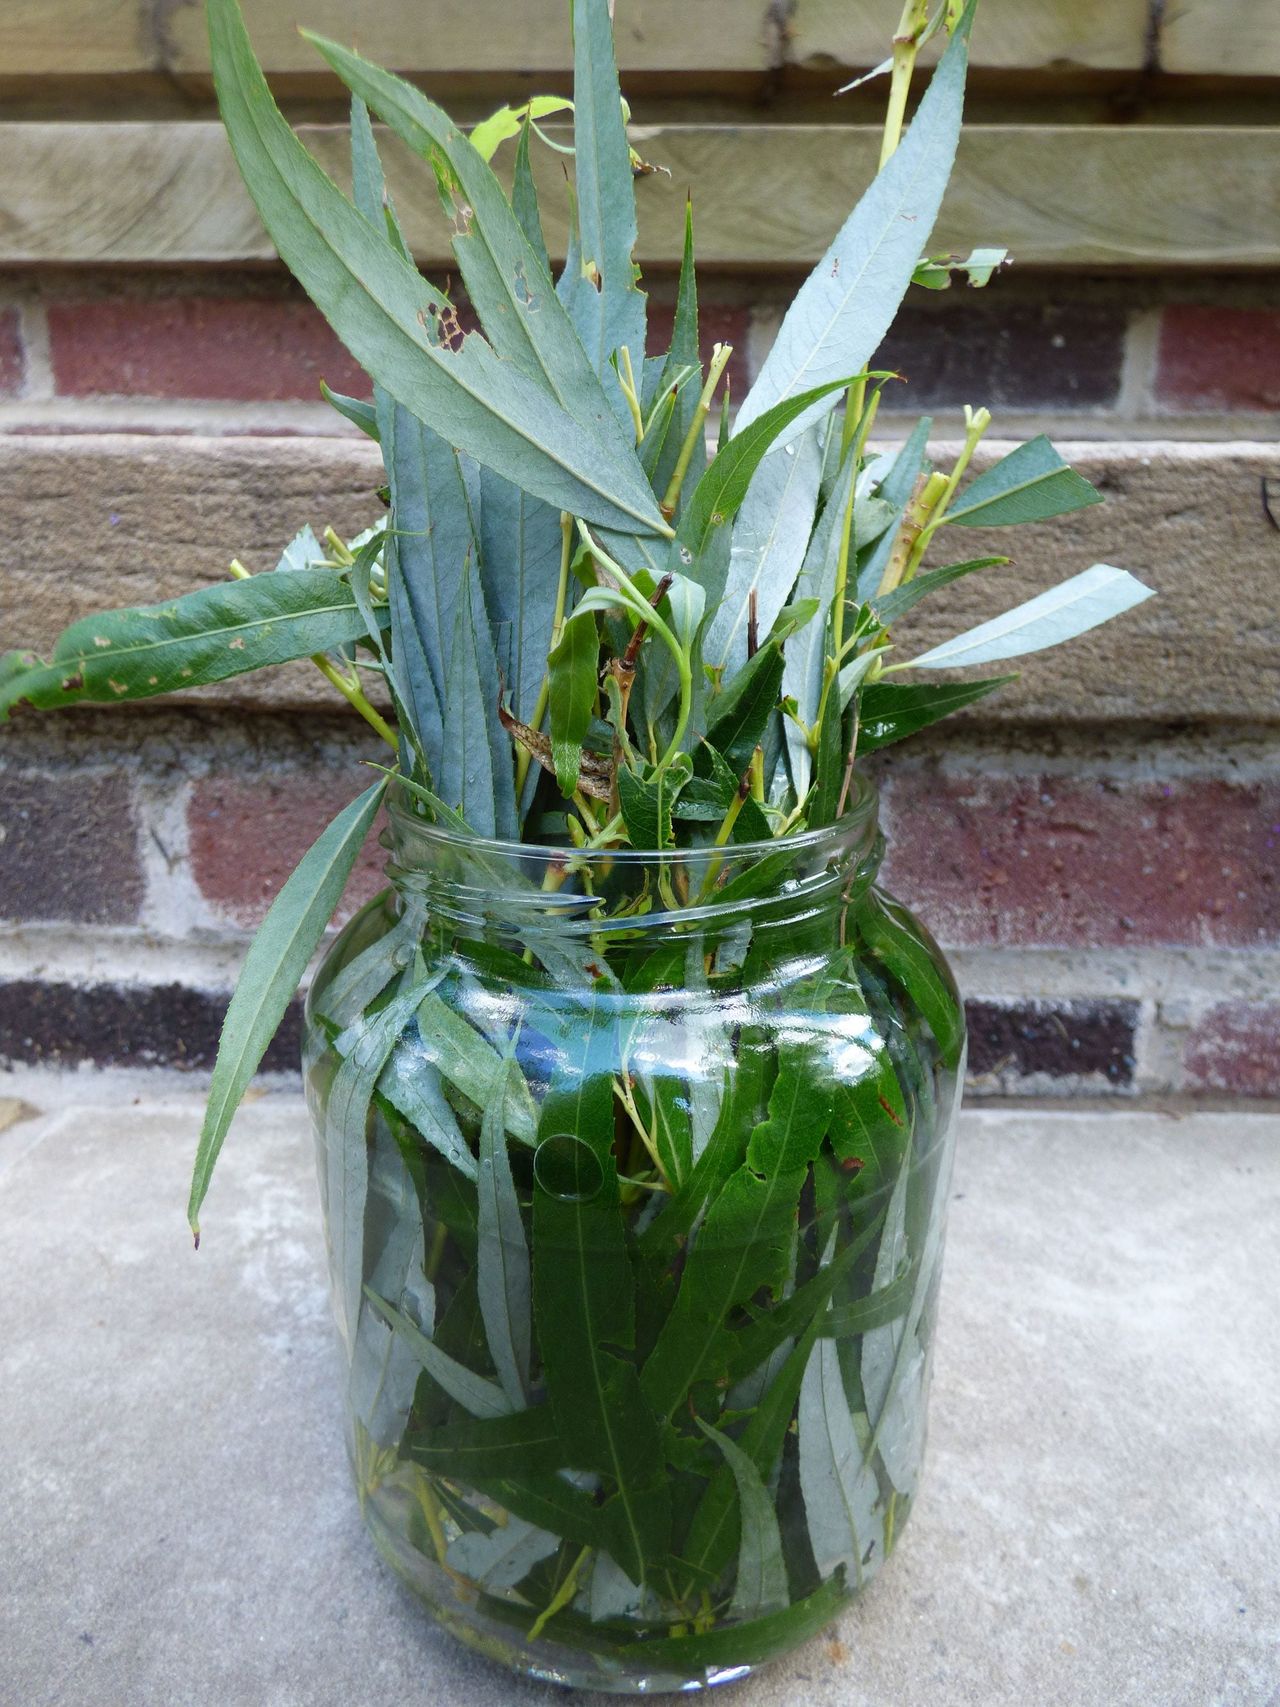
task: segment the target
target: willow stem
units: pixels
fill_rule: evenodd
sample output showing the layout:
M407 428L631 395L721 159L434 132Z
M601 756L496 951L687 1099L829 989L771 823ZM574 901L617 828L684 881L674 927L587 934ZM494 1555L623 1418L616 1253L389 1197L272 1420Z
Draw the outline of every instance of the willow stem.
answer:
M666 491L660 505L661 512L669 522L674 514L695 446L703 433L716 388L733 353L733 345L715 344L708 374Z
M893 68L879 166L883 168L900 143L909 91L922 36L927 26L928 0L904 0L903 9L893 43Z
M845 447L845 455L852 447L854 455L848 499L842 523L841 539L832 609L833 645L838 658L843 644L845 605L857 481L857 467L880 402L881 393L878 389L873 395L869 407L860 411L860 417L852 434L848 433L848 415L846 415L846 436L850 442Z
M562 512L560 520L562 545L549 651L554 651L560 640L564 623L572 549L574 518L567 512ZM544 674L530 724L534 731L540 730L549 702L549 671ZM515 791L518 798L523 789L532 758L528 749L522 747L516 752Z
M951 502L976 449L992 420L991 412L984 407L975 410L966 404L964 411L966 430L965 442L931 515L916 541L908 560L903 579L905 583L913 577L934 534L945 520Z
M629 349L625 344L618 350L618 380L633 420L636 442L640 443L644 436L645 427Z
M342 695L352 707L379 735L394 751L399 752L399 737L363 694L357 677L349 676L340 670L323 653L311 654L309 659ZM251 572L236 558L229 564L229 572L234 579L243 580L251 578Z

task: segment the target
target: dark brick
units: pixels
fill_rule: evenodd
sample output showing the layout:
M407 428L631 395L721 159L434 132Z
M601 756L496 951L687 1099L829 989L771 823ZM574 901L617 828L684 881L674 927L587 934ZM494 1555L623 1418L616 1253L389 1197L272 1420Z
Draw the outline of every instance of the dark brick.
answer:
M306 771L253 778L210 778L195 785L188 808L192 871L205 898L229 920L241 925L257 924L308 847L340 810L368 786L368 773L350 765L339 772ZM336 917L343 920L386 885L383 871L386 855L374 830L366 843Z
M18 311L12 308L0 310L0 397L15 397L21 395L25 384L25 350Z
M1237 1001L1222 1003L1210 1009L1189 1038L1184 1057L1187 1089L1198 1091L1213 1091L1260 1097L1280 1096L1280 1003Z
M1280 407L1280 310L1193 305L1167 306L1161 317L1155 390L1159 402L1191 410L1273 411Z
M748 343L750 312L746 307L702 302L699 308L700 356L705 367L710 361L713 347L716 342L733 344L733 352L727 371L732 398L739 403L745 395L748 385ZM669 348L673 330L674 310L673 304L651 300L648 316L648 348L652 355L660 355Z
M1013 1072L1019 1076L1042 1075L1056 1080L1101 1075L1115 1086L1131 1085L1134 1072L1134 1043L1138 1009L1133 1001L1034 1001L1007 1004L990 1001L972 1001L965 1004L969 1030L969 1073L975 1077Z
M228 996L174 984L163 986L96 985L88 987L31 980L0 981L0 1060L13 1064L71 1067L83 1064L105 1067L171 1067L194 1070L212 1067ZM299 1061L302 1019L300 1001L294 1000L262 1061L264 1071L297 1071Z
M144 896L145 881L138 850L138 832L128 780L122 775L45 775L12 772L0 774L0 916L22 920L60 920L99 924L135 923Z
M1189 945L1218 948L1265 947L1280 941L1280 784L1185 778L1163 783L1105 778L948 774L926 767L895 775L886 793L887 887L920 914L944 945L1039 946Z
M111 395L237 401L318 400L321 377L337 390L367 397L369 381L314 307L298 299L184 295L155 299L129 297L50 302L47 312L55 389L63 396Z
M917 411L972 403L1007 409L1098 407L1114 403L1119 391L1126 329L1125 310L1105 304L1065 302L1057 306L1027 302L980 301L965 286L955 286L935 305L907 304L898 314L894 327L868 366L900 373L908 384L889 384L884 397L885 407Z

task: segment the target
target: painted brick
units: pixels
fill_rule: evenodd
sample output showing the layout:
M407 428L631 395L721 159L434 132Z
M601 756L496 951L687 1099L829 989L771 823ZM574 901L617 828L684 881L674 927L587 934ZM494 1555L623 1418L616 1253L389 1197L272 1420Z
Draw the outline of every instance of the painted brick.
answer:
M213 1067L228 994L204 991L177 984L161 986L98 985L84 986L28 980L0 981L0 1061L15 1065L46 1065L63 1068L87 1064L103 1067L172 1067L193 1070ZM261 1063L264 1071L298 1071L300 1054L301 1002L293 1002Z
M1066 302L1060 305L975 299L967 287L953 286L944 302L926 306L908 304L899 312L894 327L868 366L899 372L908 383L887 386L883 403L890 409L920 410L983 403L997 409L1095 408L1114 403L1119 391L1127 319L1122 308L1104 304Z
M25 381L25 351L19 314L15 308L0 310L0 397L17 397L23 392Z
M343 772L300 772L251 778L212 778L195 785L188 809L192 872L205 898L229 922L244 926L256 925L304 853L334 816L369 785L369 775L353 766ZM340 922L386 885L382 870L386 857L374 831L360 856L337 916Z
M1166 306L1161 317L1155 389L1159 403L1184 409L1270 411L1280 408L1280 310L1194 305Z
M291 299L186 295L155 299L115 298L50 302L47 312L55 391L64 396L103 395L234 401L318 401L321 377L337 390L368 397L368 381L317 311L308 302Z
M1159 784L1044 776L950 775L923 767L897 773L888 784L885 816L889 845L885 880L890 890L917 911L944 944L1014 946L1181 945L1242 948L1280 943L1280 783L1238 784L1221 780L1182 780Z
M129 783L121 774L79 776L0 772L0 917L18 920L51 920L103 924L135 923L144 896L145 882L138 849L138 832Z
M1191 1090L1227 1092L1245 1096L1280 1096L1280 1003L1233 1001L1213 1006L1191 1035L1184 1056L1186 1087Z
M969 1031L969 1072L972 1077L1038 1077L1069 1080L1100 1075L1117 1088L1132 1084L1138 1003L1124 1000L1028 1001L1005 1003L978 999L965 1004Z
M699 327L700 353L704 368L709 363L714 343L731 343L734 351L727 369L732 398L739 402L745 395L749 381L747 358L750 312L746 307L703 302L699 306ZM674 308L672 304L651 300L648 317L648 343L651 353L658 354L669 348L673 330Z

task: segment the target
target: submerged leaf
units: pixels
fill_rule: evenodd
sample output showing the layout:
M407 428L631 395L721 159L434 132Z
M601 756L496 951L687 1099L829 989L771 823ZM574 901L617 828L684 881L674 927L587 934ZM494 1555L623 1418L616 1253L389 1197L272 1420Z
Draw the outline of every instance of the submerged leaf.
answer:
M790 1597L778 1523L771 1499L753 1462L732 1439L699 1418L698 1425L706 1436L716 1444L731 1469L737 1488L740 1514L740 1534L738 1564L730 1615L742 1619L751 1619L786 1606Z
M505 1071L496 1096L492 1095L482 1117L477 1185L478 1231L477 1285L488 1347L504 1391L515 1409L528 1403L531 1336L531 1291L529 1252L509 1160L501 1110L506 1076Z

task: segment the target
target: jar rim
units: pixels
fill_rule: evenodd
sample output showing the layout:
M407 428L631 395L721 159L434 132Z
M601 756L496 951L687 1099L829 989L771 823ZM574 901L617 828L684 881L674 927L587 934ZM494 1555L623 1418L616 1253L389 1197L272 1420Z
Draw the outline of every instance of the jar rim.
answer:
M387 813L396 833L407 832L441 848L513 858L538 858L571 857L575 863L596 861L618 865L650 865L658 859L669 865L685 861L704 861L712 850L706 845L663 849L624 847L590 849L508 839L463 832L418 815L409 803L415 798L394 783L386 798ZM830 824L764 840L728 843L722 851L737 864L749 864L784 851L792 852L838 845L859 837L869 841L874 837L878 815L879 793L875 784L860 772L853 773L850 802L844 814Z

